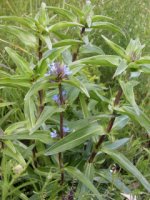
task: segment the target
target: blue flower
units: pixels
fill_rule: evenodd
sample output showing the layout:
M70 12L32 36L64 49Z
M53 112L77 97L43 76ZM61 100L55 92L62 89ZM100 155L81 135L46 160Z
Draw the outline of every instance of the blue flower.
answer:
M60 100L60 96L56 94L56 96L55 94L52 98L59 106L61 104ZM66 98L66 95L67 93L64 89L62 93L63 98L63 102L65 102Z
M65 65L61 65L60 63L51 63L53 64L49 64L49 69L47 73L44 75L47 76L52 75L58 77L56 78L60 77L58 78L63 78L70 75L72 73L69 68L69 67Z
M60 99L59 95L55 95L51 98L59 105L60 105Z
M67 127L63 127L63 132L66 133L70 132L70 129Z
M64 75L71 75L72 73L69 68L68 66L64 65Z
M56 138L57 137L57 133L55 129L54 131L50 132L51 139L52 138Z

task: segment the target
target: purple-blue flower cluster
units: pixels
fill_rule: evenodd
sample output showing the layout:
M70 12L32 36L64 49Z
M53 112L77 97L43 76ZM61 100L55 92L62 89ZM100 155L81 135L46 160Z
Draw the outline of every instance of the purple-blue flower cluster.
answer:
M55 130L51 131L50 134L51 138L57 138L58 136L57 131ZM63 129L64 135L65 135L70 132L70 129L67 127L63 127Z
M59 106L61 104L60 100L60 96L57 94L58 95L54 95L52 98ZM67 97L66 96L66 93L67 95L66 91L63 91L62 93L63 99L63 101L64 103Z
M63 78L68 76L72 73L67 65L63 65L59 63L51 63L53 64L49 64L49 69L47 73L44 75L47 76L52 75L58 78Z

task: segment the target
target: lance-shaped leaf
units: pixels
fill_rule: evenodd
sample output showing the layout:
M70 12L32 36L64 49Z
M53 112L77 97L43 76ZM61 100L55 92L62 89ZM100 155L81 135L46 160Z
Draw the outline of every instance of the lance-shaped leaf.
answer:
M42 63L45 59L49 58L52 62L54 60L61 55L62 51L63 52L71 46L64 46L62 47L54 48L54 49L46 51L43 55Z
M66 40L62 40L53 44L53 46L54 48L63 46L74 45L83 44L83 41L79 40L69 39L64 39Z
M91 56L94 55L92 56L97 55L104 55L104 54L103 50L99 47L95 46L97 45L90 44L86 44L88 45L82 45L79 50L79 53L85 55L83 54L88 54L89 55L90 54Z
M93 163L86 163L85 165L84 174L92 183L93 179L93 178L95 174L95 171ZM77 188L77 193L78 193L80 194L76 195L78 198L78 200L82 200L83 199L83 195L84 197L88 192L89 194L89 189L82 183L83 184L79 184Z
M45 34L47 35L42 35L41 38L46 44L49 50L53 49L52 48L52 43L49 35Z
M10 21L15 22L17 22L22 25L27 26L25 27L32 28L34 30L36 28L34 19L28 17L24 17L12 16L0 16L0 20Z
M118 66L120 58L119 56L111 55L96 55L98 56L94 56L78 60L78 61L73 62L68 66L72 67L76 67L83 64L89 65L102 66L106 66L113 67Z
M95 28L104 29L111 30L112 31L121 33L124 37L125 36L124 32L117 26L112 23L108 22L93 22L91 26L91 28Z
M75 6L65 3L65 5L67 5L70 9L71 7L71 10L74 14L80 18L81 18L85 15L84 14L81 10L82 9L80 9Z
M61 139L56 143L49 148L46 152L45 155L51 155L56 154L60 152L63 152L67 150L72 149L77 146L84 143L87 140L93 136L98 135L100 135L104 134L104 131L102 127L96 123L95 123L91 125L86 125L88 126L81 129L71 133L62 139Z
M0 134L0 139L5 140L34 140L41 141L43 143L47 144L51 144L53 143L53 139L50 136L50 131L46 131L40 130L35 132L31 135L29 135L29 131L27 130L16 134L6 135L6 134L2 136Z
M150 56L145 56L143 57L142 57L134 63L138 64L150 64Z
M93 195L97 197L98 200L103 200L102 196L100 194L93 184L92 183L81 171L76 168L70 166L63 169L67 172L67 173L73 177L74 177L84 184L93 194Z
M15 104L15 102L2 102L4 103L0 103L0 108L3 107L4 107Z
M46 6L47 5L43 2L42 1L41 6L38 13L37 13L35 17L35 21L38 23L36 23L40 29L41 27L42 29L48 25L49 21L49 17L47 13Z
M27 127L29 128L33 127L36 121L37 112L37 108L35 102L32 98L28 98L25 102L24 100L24 109L25 119L26 119L28 123L27 122Z
M92 17L92 22L94 22L104 20L113 20L113 18L107 16L101 15L95 15L93 16Z
M114 78L119 75L123 73L128 67L127 62L123 59L122 59L119 64L116 70L114 76L113 74L113 78Z
M50 26L48 29L49 33L51 31L56 31L64 28L73 27L77 27L75 26L79 27L83 27L83 25L75 22L71 22L63 21L61 22L59 22L55 24Z
M31 69L30 68L30 64L22 57L18 54L12 49L8 47L5 48L6 51L9 55L13 61L16 65L17 66L17 70L20 74L25 75L32 75L33 73Z
M0 86L13 87L25 87L29 88L31 85L30 81L29 79L24 77L24 76L19 75L15 75L10 77L4 78L0 78Z
M137 168L122 154L116 151L115 151L108 149L104 149L106 148L102 149L102 151L109 155L112 158L123 168L130 173L139 180L139 181L149 193L150 191L150 184Z
M145 64L140 66L140 71L141 71L146 74L150 74L150 64Z
M12 142L8 141L10 142L5 145L7 145L7 149L6 147L3 151L4 154L12 158L18 162L23 166L25 167L26 166L26 162L24 158L20 152L16 149ZM12 146L13 148L15 150L12 150ZM11 143L11 147L10 145Z
M58 85L58 83L50 83L49 79L42 79L44 78L40 79L33 83L33 84L30 89L26 94L25 98L24 99L25 101L31 97L32 95L37 94L38 91L47 89L48 88L56 88Z
M55 12L56 13L57 13L63 16L72 21L75 21L76 19L76 15L73 14L73 13L66 9L56 7L50 6L45 7Z
M124 94L126 98L133 107L134 108L137 115L141 114L140 113L139 108L136 103L135 101L134 92L133 90L134 86L135 86L139 83L136 81L129 81L126 83L120 80L121 81L119 81Z
M82 111L84 118L88 117L89 113L87 104L85 98L81 93L79 96L79 97L82 110Z
M126 59L128 59L128 58L124 49L120 46L116 44L104 36L102 35L103 38L108 45L120 56Z
M15 123L14 123L10 125L5 129L5 133L6 135L10 135L15 133L16 134L22 131L23 129L24 131L27 123L26 121L20 121Z
M139 111L139 115L137 115L134 108L130 106L122 106L121 108L117 108L115 109L122 113L127 115L133 120L137 122L143 127L147 130L148 133L150 133L150 121L148 117L140 110Z
M116 130L114 131L119 130L125 127L127 124L129 120L129 117L126 115L122 115L117 117L116 116L115 121L113 125L112 130Z
M97 170L96 174L100 176L101 177L102 177L113 185L119 190L124 193L130 194L131 192L129 188L118 178L120 177L116 177L118 176L114 174L114 176L110 171L106 170L101 170L98 172Z
M80 81L76 78L74 77L73 79L73 77L69 80L63 80L63 83L71 85L78 88L89 98L90 97L87 88L86 90L86 86Z
M45 106L40 116L33 127L30 129L30 134L31 134L37 130L44 122L54 114L57 113L62 112L65 110L62 108L51 106Z
M114 150L118 149L125 145L129 140L129 138L125 138L117 140L116 141L112 143L110 142L105 142L103 145L103 147L107 149Z
M18 27L11 26L1 25L0 26L0 30L6 32L7 32L11 34L16 36L21 42L30 47L34 47L33 48L37 46L37 43L35 35L30 32L27 31Z

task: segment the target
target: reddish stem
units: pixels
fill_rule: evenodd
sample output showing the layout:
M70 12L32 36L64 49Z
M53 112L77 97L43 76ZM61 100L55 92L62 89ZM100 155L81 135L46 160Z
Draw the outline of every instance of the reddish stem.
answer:
M103 135L99 137L99 140L95 146L95 147L88 160L89 163L92 163L93 162L95 157L97 154L99 148L104 141L106 137L106 135ZM115 118L115 114L113 111L113 115L111 116L113 116L108 123L107 130L106 128L107 133L110 133L114 123L116 116ZM114 106L117 106L119 104L122 94L123 93L121 88L119 89L114 102Z

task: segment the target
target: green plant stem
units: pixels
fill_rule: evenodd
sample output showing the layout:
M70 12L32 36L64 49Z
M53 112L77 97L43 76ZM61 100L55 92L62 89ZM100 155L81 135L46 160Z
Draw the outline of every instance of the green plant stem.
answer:
M97 155L98 149L99 149L101 145L104 141L106 137L106 135L103 135L99 137L99 140L95 146L95 147L88 160L89 163L92 163L93 162L96 155ZM110 133L114 123L116 117L115 116L115 112L113 111L112 117L108 123L108 125L106 131L108 133ZM115 98L114 105L115 106L117 106L119 103L123 92L121 88L118 90L118 92Z
M44 94L43 90L39 90L41 91L38 91L40 104L39 107L39 115L40 115L44 108L43 102L43 98ZM39 38L38 54L38 56L39 62L42 58L42 40Z
M62 185L64 181L64 177L63 166L63 154L60 152L58 155L59 164L61 172L61 179L60 184ZM63 112L61 112L60 115L60 138L62 139L64 137L63 124L64 119L63 118ZM64 103L63 95L62 91L63 93L61 82L59 84L59 93L60 105L62 106Z

